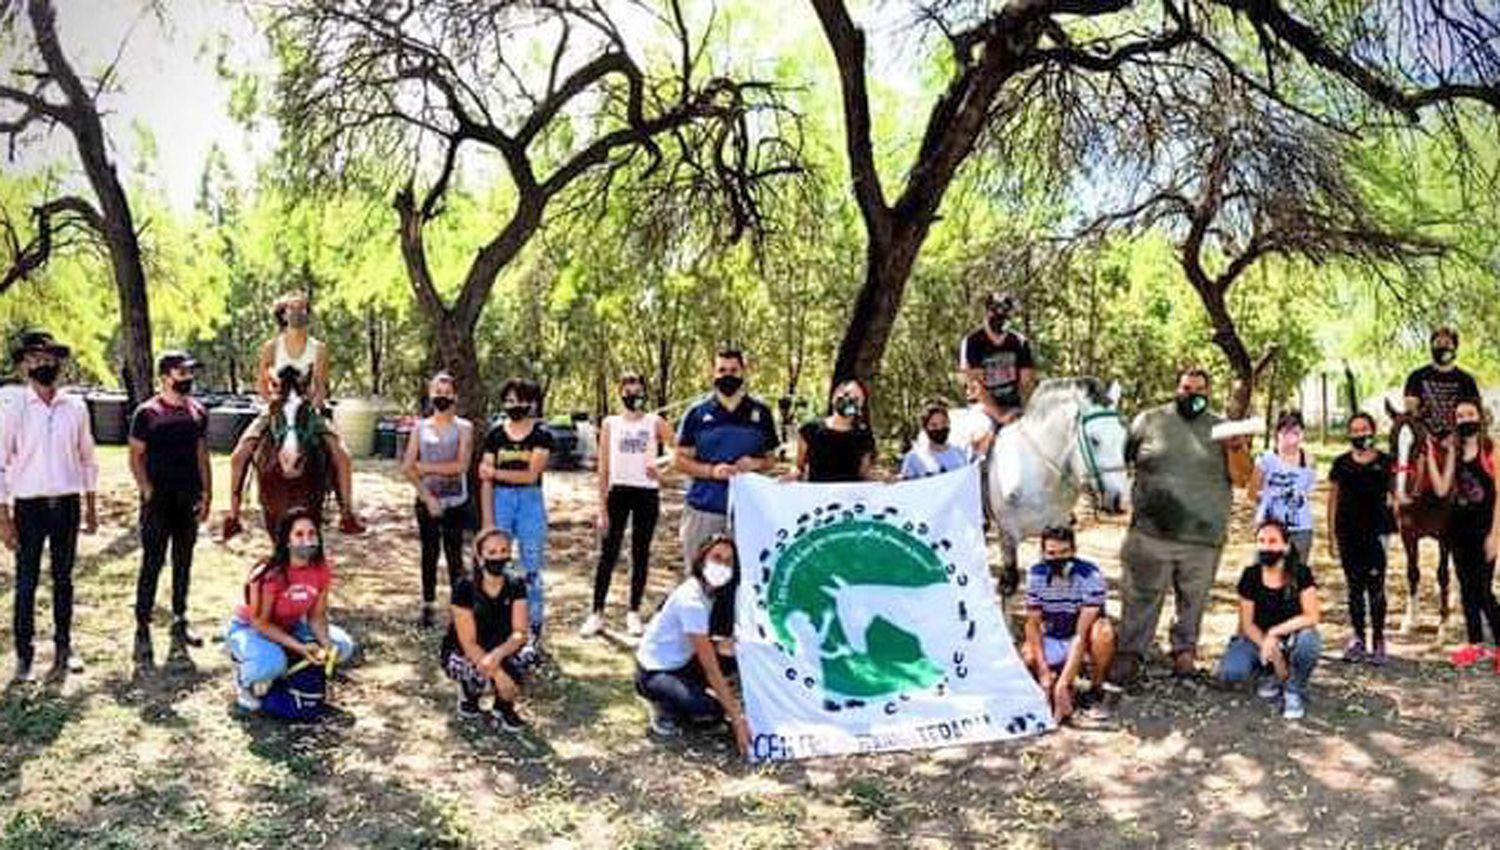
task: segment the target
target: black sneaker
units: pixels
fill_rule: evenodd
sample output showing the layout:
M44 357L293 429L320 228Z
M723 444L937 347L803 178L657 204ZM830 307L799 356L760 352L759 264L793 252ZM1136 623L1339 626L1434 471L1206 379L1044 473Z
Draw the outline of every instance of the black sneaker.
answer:
M478 696L470 696L460 684L458 691L458 697L456 706L458 715L463 718L472 718L476 717L480 714L480 710Z
M135 634L134 643L134 652L133 656L135 663L139 666L150 666L154 659L154 649L150 632L149 625L138 624Z
M201 637L191 630L185 618L176 618L173 623L171 634L172 641L194 648L199 648L203 646L204 642Z
M434 607L433 603L423 603L421 609L417 624L419 628L425 630L433 628L435 624Z
M513 704L497 701L491 713L491 717L499 729L512 734L524 731L529 724L517 713Z

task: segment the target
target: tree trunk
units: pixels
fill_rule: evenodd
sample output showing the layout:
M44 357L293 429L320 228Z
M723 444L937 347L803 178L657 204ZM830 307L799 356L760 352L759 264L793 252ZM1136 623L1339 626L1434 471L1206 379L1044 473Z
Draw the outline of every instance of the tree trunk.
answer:
M854 377L870 384L874 379L890 337L915 260L929 229L929 223L925 222L893 229L889 234L870 233L866 256L865 278L850 315L849 323L840 345L833 376L834 383Z
M383 389L381 327L374 308L371 304L366 310L366 320L367 336L371 373L371 396L380 396Z
M452 310L445 310L441 316L428 318L435 324L439 367L453 376L458 397L458 414L474 422L477 429L483 431L488 405L483 393L474 334L478 316L466 321Z
M144 264L128 199L109 156L108 145L96 104L64 53L56 28L56 12L50 0L30 0L28 11L40 55L67 100L68 118L64 123L74 139L86 177L98 200L100 217L100 236L105 240L120 303L122 352L125 389L133 405L149 397L153 392L152 341Z

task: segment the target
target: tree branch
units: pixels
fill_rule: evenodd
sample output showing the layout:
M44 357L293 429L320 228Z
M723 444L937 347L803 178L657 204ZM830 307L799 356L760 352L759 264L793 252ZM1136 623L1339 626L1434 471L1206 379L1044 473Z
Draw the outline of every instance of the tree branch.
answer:
M845 127L845 142L856 202L865 221L872 231L882 232L888 228L889 211L874 159L871 129L871 118L865 68L866 41L864 33L855 25L842 0L811 0L839 71Z

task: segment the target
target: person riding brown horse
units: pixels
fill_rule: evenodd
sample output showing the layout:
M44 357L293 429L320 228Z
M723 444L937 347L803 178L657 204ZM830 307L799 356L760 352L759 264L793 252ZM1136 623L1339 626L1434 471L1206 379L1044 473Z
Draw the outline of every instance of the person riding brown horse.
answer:
M1439 619L1437 642L1444 643L1449 614L1450 557L1443 538L1448 526L1451 500L1436 495L1426 464L1421 462L1425 452L1436 453L1441 463L1443 448L1430 432L1422 416L1410 413L1398 412L1388 404L1387 411L1392 421L1391 436L1391 454L1397 460L1393 487L1396 497L1397 524L1406 559L1408 591L1407 604L1400 629L1403 635L1410 635L1416 631L1420 593L1420 541L1426 537L1435 540L1439 547L1438 585Z
M258 489L265 525L269 533L274 533L282 517L293 508L304 508L320 526L324 504L331 489L331 463L324 443L326 425L321 417L316 416L304 391L300 372L287 366L274 377L272 388L274 393L268 412L268 426L263 437L256 438L252 459L259 483ZM236 516L225 521L224 535L226 539L242 529ZM239 487L244 486L242 479L234 483Z

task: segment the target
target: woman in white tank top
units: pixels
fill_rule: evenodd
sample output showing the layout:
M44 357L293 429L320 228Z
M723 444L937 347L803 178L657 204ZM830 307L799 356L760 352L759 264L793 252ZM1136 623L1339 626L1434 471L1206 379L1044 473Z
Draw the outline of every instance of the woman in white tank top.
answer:
M627 523L631 525L631 548L632 564L627 621L627 633L638 636L643 631L639 610L646 580L649 549L659 514L659 474L656 460L673 447L674 439L670 425L660 416L646 411L646 384L638 374L628 373L621 378L620 389L624 412L605 418L601 430L598 474L600 501L597 523L603 536L600 559L597 566L592 611L580 630L585 637L598 634L603 628L603 615L614 565L618 559Z

